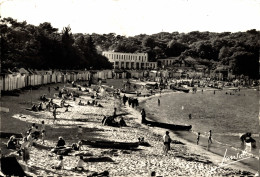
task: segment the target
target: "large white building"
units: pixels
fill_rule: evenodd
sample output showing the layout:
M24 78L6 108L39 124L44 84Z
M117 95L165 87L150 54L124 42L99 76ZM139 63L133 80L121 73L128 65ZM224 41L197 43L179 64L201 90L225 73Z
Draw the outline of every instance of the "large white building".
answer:
M113 63L114 69L156 69L157 67L157 62L149 62L148 59L148 54L146 53L129 53L111 52L105 52L105 51L101 54L106 57L107 57L110 62Z

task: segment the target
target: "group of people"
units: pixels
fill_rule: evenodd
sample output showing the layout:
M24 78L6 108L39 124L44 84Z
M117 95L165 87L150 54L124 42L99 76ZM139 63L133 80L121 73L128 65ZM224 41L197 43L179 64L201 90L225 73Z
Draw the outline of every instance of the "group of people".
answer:
M208 147L211 143L212 145L212 130L209 130L208 137ZM196 142L198 146L200 139L200 132L198 132L197 137L197 142Z
M101 123L102 123L102 125L112 126L121 127L127 126L127 125L124 119L123 118L122 116L119 121L120 122L115 121L115 117L113 116L104 116Z
M128 99L128 103L129 107L132 106L132 108L139 106L139 102L137 98L135 98L129 97Z
M58 139L56 146L52 151L59 155L57 157L58 161L54 166L53 164L52 168L58 170L64 169L64 161L63 163L64 157L62 156L67 155L68 155L69 152L71 152L71 150L75 150L78 151L82 149L82 142L80 141L77 143L73 143L71 147L67 147L66 144L65 140L60 136ZM76 167L72 170L82 171L84 170L83 163L84 163L83 158L83 156L80 156L79 160Z
M89 100L88 100L86 104L84 103L80 100L78 104L78 105L83 106L90 105L91 106L104 107L99 103L97 102L99 101L94 100L93 99L91 103Z
M41 102L39 105L35 104L34 103L30 110L36 112L45 110L46 106L45 104Z
M45 134L46 136L44 120L41 123L41 131L39 128L34 122L31 127L27 131L25 136L23 136L22 141L21 141L14 136L11 136L7 143L7 148L10 149L17 150L17 153L21 156L23 157L23 161L27 164L27 163L30 158L30 149L39 138L41 134L42 142L44 145Z

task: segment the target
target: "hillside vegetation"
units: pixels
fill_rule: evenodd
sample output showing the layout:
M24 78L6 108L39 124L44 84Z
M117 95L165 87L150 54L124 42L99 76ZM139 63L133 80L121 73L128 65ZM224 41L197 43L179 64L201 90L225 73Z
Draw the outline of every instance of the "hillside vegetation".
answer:
M157 59L172 57L176 57L180 60L191 57L199 61L199 63L213 69L217 66L225 66L231 70L233 74L250 76L252 78L258 78L259 72L259 64L260 32L253 29L243 32L238 32L234 33L226 32L219 33L194 31L189 33L170 32L162 32L150 35L142 34L129 37L118 35L114 33L104 34L85 34L79 33L73 34L70 27L66 27L60 32L49 23L46 22L36 26L22 22L18 22L11 18L5 18L1 20L0 28L1 32L1 50L2 68L23 67L27 68L46 69L103 69L112 67L105 57L101 55L101 51L109 51L133 53L142 52L147 52L149 56L149 61L157 61Z

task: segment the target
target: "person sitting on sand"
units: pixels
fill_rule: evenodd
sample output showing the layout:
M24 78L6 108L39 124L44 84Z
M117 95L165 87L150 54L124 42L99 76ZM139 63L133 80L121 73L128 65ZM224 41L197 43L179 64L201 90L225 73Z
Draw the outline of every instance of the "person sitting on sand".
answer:
M40 111L43 111L43 107L42 102L41 102L38 107L39 112Z
M83 163L84 163L83 158L83 156L80 156L80 158L78 162L77 167L75 167L75 170L82 171L84 170Z
M81 99L78 104L79 105L84 105L81 101Z
M17 142L15 138L15 136L11 136L7 143L7 148L10 149L16 149L17 147Z
M240 135L240 139L242 143L243 145L245 141L248 137L251 137L251 133L247 132L249 133L246 133L241 136Z
M35 130L33 134L32 132L32 137L37 140L38 139L40 135L40 130L39 132L38 126L35 126Z
M121 118L119 122L119 124L122 128L122 126L127 126L126 123L122 117Z
M55 165L51 167L54 169L55 169L59 170L64 169L63 157L64 156L60 155L58 157L58 163Z
M72 149L76 151L80 151L82 148L82 141L77 142L79 143L73 143L72 145Z
M34 104L31 109L33 111L37 112L38 110L37 106Z
M60 90L58 96L60 99L62 96L62 92Z
M57 143L56 147L64 147L65 145L65 140L61 137L59 137L59 139Z
M167 155L169 150L170 150L170 147L171 139L169 135L169 131L166 131L166 133L163 137L164 148L163 148L165 155Z

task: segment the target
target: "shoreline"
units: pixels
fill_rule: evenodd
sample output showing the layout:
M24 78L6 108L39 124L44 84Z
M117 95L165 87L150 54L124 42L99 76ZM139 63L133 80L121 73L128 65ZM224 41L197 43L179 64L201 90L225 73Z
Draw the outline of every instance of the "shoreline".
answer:
M77 135L77 125L83 125L83 139L90 140L103 140L131 142L138 142L137 137L145 137L145 140L151 145L150 147L140 146L135 150L125 150L104 149L85 147L83 153L93 154L93 157L107 157L112 158L113 162L84 163L84 167L91 172L103 172L100 170L108 170L111 176L147 176L152 171L156 171L156 175L169 176L204 176L212 169L218 167L211 163L203 153L198 153L194 148L190 148L189 143L179 138L177 139L186 144L172 144L173 150L169 152L169 156L164 156L162 150L162 136L165 132L165 129L150 127L140 124L140 112L128 106L123 106L121 100L110 97L98 100L104 107L102 108L76 105L80 98L84 102L91 98L85 96L77 99L77 101L68 100L67 102L73 106L69 112L65 112L63 107L59 112L57 121L54 125L51 112L46 111L37 113L29 112L24 109L30 105L31 97L33 97L33 103L38 103L39 95L46 93L48 86L45 86L31 92L24 91L19 97L2 97L1 100L5 100L3 106L10 107L10 113L2 113L1 119L5 126L3 130L7 132L9 127L14 129L8 130L20 132L35 122L39 124L41 120L45 120L47 133L46 140L46 146L53 147L59 136L63 136L68 144L74 143L78 140ZM51 169L51 165L56 161L56 155L52 154L50 157L48 151L32 147L30 165L31 172L36 175L59 175L74 176L79 174L70 170L70 168L77 164L78 157L74 153L69 156L64 156L64 160L65 170L55 170ZM117 113L130 113L123 116L128 126L121 128L101 125L102 116L94 115L96 113L108 115L112 115L115 104L121 108ZM238 175L242 174L241 170L228 168L223 168L217 169L212 174L219 175ZM15 154L10 153L16 157L19 163L24 166L22 159ZM70 84L60 84L61 87L66 85L66 88L71 89ZM61 100L55 97L54 102L58 103ZM158 95L142 98L149 99ZM85 120L85 123L77 120L78 119ZM247 173L248 169L244 169L243 172ZM172 92L162 93L165 94L171 94ZM88 175L84 173L80 175ZM53 90L50 95L53 95ZM177 138L173 136L174 140Z
M231 154L228 154L234 156L238 154L238 150L226 145L225 144L222 148L220 143L216 142L218 145L214 148L211 148L211 150L207 150L207 146L203 146L199 145L196 144L196 132L192 131L175 131L169 130L170 132L174 134L174 136L179 138L178 139L179 141L184 142L189 145L191 151L198 152L200 153L198 154L207 154L207 157L211 159L211 161L218 165L222 162L223 159L225 154L225 150L226 150ZM256 164L253 162L246 163L240 162L236 162L235 165L230 165L231 168L240 169L244 169L242 170L253 172L251 173L256 173L258 168L258 164ZM140 113L141 108L145 107L146 101L151 99L154 98L159 98L160 96L164 96L170 94L178 94L182 92L174 92L170 91L172 92L167 92L160 94L158 93L154 95L147 98L144 98L140 99L140 104L138 109ZM148 115L147 119L153 121L160 121L160 118L155 116L148 113L146 114ZM206 142L208 138L201 136L200 141L201 142L202 141ZM206 91L211 91L215 89L210 89L208 90L203 90ZM164 133L166 132L161 132Z

